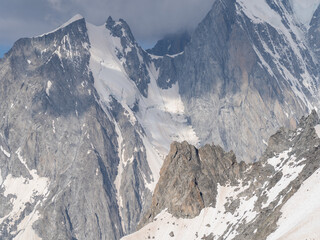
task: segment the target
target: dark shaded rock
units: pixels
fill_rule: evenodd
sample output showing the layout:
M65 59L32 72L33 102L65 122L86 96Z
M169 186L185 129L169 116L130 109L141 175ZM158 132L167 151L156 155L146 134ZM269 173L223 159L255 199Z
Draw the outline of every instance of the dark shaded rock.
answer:
M145 50L149 53L158 56L163 56L167 54L170 55L174 55L183 52L186 45L190 42L191 38L190 34L186 31L184 32L175 34L171 34L167 35L162 39L157 42L155 46L151 49Z

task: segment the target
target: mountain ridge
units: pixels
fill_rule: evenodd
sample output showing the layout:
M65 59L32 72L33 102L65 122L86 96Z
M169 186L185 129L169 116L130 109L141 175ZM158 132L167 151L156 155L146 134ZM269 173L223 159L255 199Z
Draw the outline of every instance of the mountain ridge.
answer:
M304 38L307 33L294 20L290 6L276 0L263 3L265 7L262 12L252 12L256 3L237 0L216 1L207 16L199 25L181 54L156 57L143 50L136 41L127 23L123 20L115 21L110 17L103 26L95 26L78 17L58 30L38 37L20 39L0 62L0 96L1 102L0 111L3 117L0 121L0 203L4 208L0 209L0 237L6 239L40 238L48 239L119 239L125 235L134 232L139 221L150 209L152 196L160 176L160 169L165 157L169 153L171 141L181 142L186 140L197 148L213 142L227 151L234 150L238 161L255 162L267 146L266 139L281 126L296 128L297 120L318 105L318 78L316 46L309 46ZM317 22L315 17L308 32L308 42L318 38ZM188 213L193 216L211 201L203 200ZM185 195L186 202L190 202L191 196L199 194L194 181L189 195ZM270 9L279 27L264 16ZM18 188L19 184L30 190L24 198ZM210 193L208 199L214 199L215 194ZM237 206L236 201L230 208Z

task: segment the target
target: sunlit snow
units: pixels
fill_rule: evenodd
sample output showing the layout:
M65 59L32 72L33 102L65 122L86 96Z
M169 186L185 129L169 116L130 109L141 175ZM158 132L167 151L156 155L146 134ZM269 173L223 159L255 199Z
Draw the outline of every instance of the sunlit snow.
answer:
M0 225L4 220L8 220L12 224L19 219L26 206L27 203L36 204L33 211L29 214L24 217L18 228L19 233L15 239L39 239L38 237L32 228L32 224L38 219L38 213L36 213L36 208L40 201L36 199L38 199L46 197L48 193L49 179L38 175L36 170L32 170L28 167L26 162L21 153L21 149L20 148L15 152L22 165L26 168L27 172L31 175L31 179L22 176L18 177L13 177L10 173L6 178L1 186L5 188L3 193L4 197L8 197L10 195L14 196L11 201L13 207L9 214L1 218L0 219Z
M298 20L304 25L308 28L309 25L313 15L320 3L320 0L290 0L295 15Z
M320 207L320 171L319 169L311 175L302 185L299 189L284 205L281 209L282 214L281 217L277 223L278 227L276 231L270 235L267 239L270 240L285 240L308 239L319 239L319 235L320 223L319 219Z
M314 127L316 131L318 137L320 138L320 124L318 125L317 125Z

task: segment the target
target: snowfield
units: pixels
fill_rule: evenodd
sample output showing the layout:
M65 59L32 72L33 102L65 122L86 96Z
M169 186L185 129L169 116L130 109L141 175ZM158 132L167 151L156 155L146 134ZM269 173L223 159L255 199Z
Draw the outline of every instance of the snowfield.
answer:
M318 169L315 173L304 182L300 188L284 205L281 209L282 215L277 224L279 228L266 239L270 240L285 240L308 239L320 239L320 223L319 219L320 207L320 170Z

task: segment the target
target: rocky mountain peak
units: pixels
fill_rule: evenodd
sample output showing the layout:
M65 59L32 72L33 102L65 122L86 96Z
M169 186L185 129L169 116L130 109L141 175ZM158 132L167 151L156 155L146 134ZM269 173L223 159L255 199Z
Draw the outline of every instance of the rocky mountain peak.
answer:
M121 38L126 37L128 41L132 42L130 43L135 43L135 39L128 24L127 24L125 20L121 19L118 20L120 21L116 21L110 16L109 16L106 22L106 28L110 30L110 31L113 36Z
M160 172L160 178L155 189L152 201L151 209L140 223L141 226L149 222L165 208L176 217L192 218L198 215L203 208L216 205L217 188L218 184L223 185L230 180L233 185L237 185L237 179L245 167L245 162L237 163L236 158L233 152L226 152L219 146L206 144L203 148L198 149L184 141L181 143L175 142L171 144L170 151L164 162Z
M179 90L186 109L186 113L202 145L212 142L219 144L228 151L232 150L237 154L237 159L249 162L253 160L257 161L266 147L267 139L281 126L294 129L299 118L318 105L318 74L317 62L307 44L304 37L305 31L297 24L292 15L292 10L288 1L258 1L229 0L225 1L215 1L210 11L192 34L190 43L185 47L184 53L173 58L168 56L163 58L162 66L159 71L158 84L162 87L169 87L176 81L179 85Z
M148 85L150 82L150 77L147 69L150 63L150 59L147 53L139 46L134 37L127 23L122 19L118 21L113 20L111 16L106 20L106 27L110 32L112 36L120 40L120 46L116 46L116 54L119 60L121 61L124 68L129 77L136 85L144 97L148 97Z

